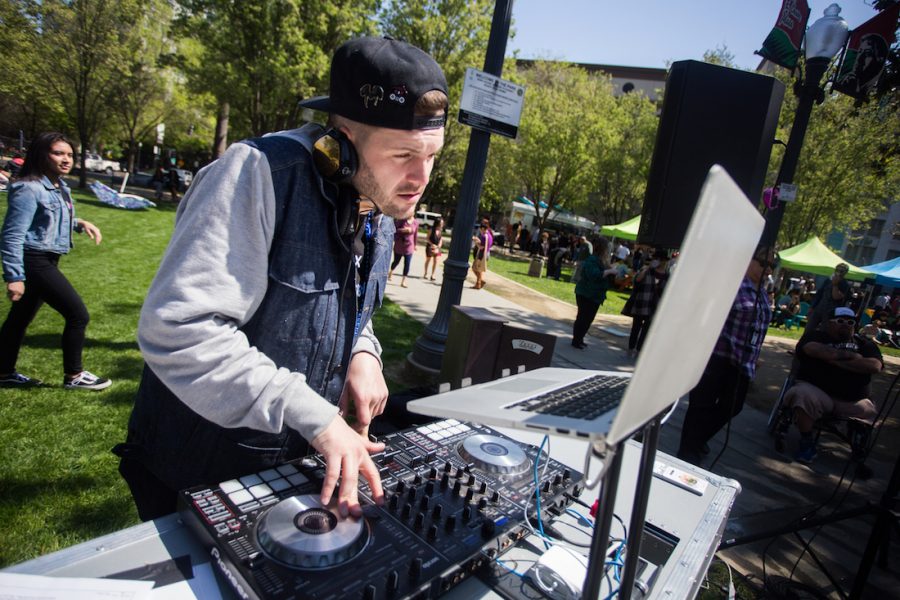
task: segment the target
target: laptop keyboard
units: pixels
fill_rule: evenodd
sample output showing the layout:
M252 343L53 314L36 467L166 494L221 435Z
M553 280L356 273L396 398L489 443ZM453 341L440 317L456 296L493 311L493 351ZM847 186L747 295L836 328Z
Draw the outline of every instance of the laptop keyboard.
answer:
M540 413L579 419L591 420L607 412L618 405L627 386L630 378L621 376L595 375L585 380L509 405L505 407Z

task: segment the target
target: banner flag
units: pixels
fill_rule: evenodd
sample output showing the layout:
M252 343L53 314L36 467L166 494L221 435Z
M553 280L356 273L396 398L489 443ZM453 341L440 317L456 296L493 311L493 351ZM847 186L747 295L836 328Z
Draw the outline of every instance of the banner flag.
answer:
M784 0L775 26L764 41L762 49L754 52L770 61L787 68L792 69L796 67L800 51L801 43L806 29L806 25L810 14L810 9L806 0Z
M833 84L833 89L858 99L864 99L877 84L883 71L890 46L897 40L895 34L900 16L900 4L894 4L851 32L844 54L842 64Z

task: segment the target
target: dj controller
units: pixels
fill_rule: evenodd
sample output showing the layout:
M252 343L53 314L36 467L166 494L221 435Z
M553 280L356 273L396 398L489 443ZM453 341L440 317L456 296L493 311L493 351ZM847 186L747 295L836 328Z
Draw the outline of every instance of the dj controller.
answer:
M527 534L526 512L533 517L536 511L534 474L538 448L515 442L490 428L450 419L384 436L386 451L373 456L381 475L385 496L384 506L375 506L368 484L362 479L359 488L364 516L341 518L334 503L322 505L319 498L325 463L317 456L295 460L261 472L207 486L200 486L180 492L181 515L209 550L214 562L240 598L305 599L421 599L437 597L484 567ZM581 475L544 455L540 458L537 489L543 509L559 515L581 492Z

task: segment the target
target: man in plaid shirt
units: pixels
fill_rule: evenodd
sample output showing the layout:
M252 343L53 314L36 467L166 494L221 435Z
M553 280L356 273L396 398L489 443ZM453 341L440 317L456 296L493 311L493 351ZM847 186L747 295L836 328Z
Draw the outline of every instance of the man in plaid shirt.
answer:
M772 315L764 285L766 277L774 267L774 251L770 248L758 248L750 263L701 380L689 395L689 407L684 420L678 458L699 465L703 455L709 452L707 442L742 409L750 382L755 374L757 359Z

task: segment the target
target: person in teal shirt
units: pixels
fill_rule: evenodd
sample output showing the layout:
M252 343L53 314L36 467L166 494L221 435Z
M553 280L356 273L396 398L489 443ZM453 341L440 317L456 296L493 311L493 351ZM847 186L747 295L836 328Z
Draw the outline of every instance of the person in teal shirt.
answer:
M605 302L607 291L610 286L610 278L615 276L616 269L610 266L609 240L601 237L594 240L592 244L592 254L584 261L580 278L575 288L576 300L578 311L573 327L572 346L583 350L586 346L584 339L601 305Z

